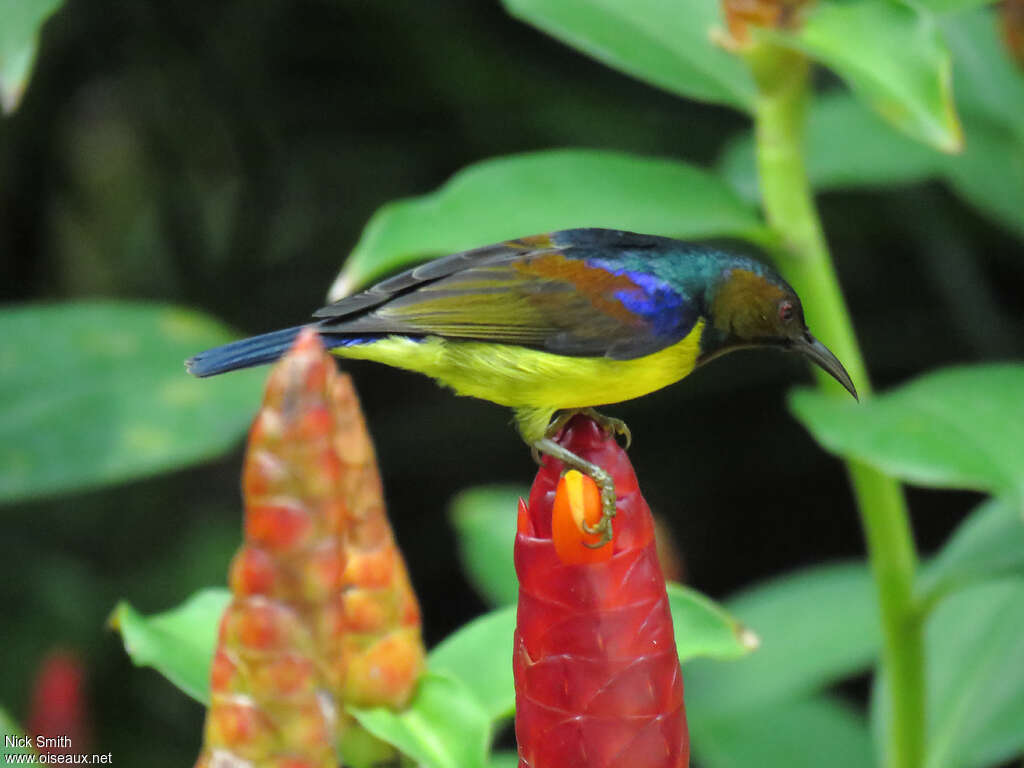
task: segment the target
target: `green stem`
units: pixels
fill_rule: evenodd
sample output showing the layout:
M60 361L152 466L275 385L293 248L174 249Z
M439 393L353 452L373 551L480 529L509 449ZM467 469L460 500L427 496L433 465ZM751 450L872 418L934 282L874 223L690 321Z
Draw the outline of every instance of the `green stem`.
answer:
M803 131L809 88L809 62L803 55L766 42L758 42L745 54L760 91L755 106L757 160L766 218L783 241L776 255L778 266L802 298L809 325L845 364L863 399L872 393L867 372L827 247L804 166ZM887 725L886 768L919 768L923 764L925 727L922 620L912 595L916 554L903 493L898 483L869 467L852 461L847 466L860 512L879 601L883 634L882 669L887 684L890 719ZM848 396L824 371L816 371L821 386L839 396Z

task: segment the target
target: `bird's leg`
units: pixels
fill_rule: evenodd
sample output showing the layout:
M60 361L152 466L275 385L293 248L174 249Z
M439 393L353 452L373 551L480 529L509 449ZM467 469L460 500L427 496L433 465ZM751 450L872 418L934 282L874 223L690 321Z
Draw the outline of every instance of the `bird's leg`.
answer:
M590 477L598 485L602 506L602 517L596 525L591 526L584 521L582 525L584 531L590 535L601 534L600 542L585 545L594 548L599 548L612 540L612 520L616 513L617 499L611 475L604 469L583 459L557 443L548 436L534 442L531 446L535 453L543 453L563 462L566 466L577 470Z

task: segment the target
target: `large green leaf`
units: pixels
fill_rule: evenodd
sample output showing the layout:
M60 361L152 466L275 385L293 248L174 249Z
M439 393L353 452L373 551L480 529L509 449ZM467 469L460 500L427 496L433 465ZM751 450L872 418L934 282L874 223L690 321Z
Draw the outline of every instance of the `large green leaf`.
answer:
M923 602L930 603L949 592L979 581L1012 575L1024 576L1024 515L1018 500L998 498L988 501L970 515L954 533L939 553L923 570L918 581L917 590Z
M761 31L765 36L801 51L835 71L865 103L904 133L946 152L957 152L962 146L962 134L953 101L952 86L952 60L934 17L922 9L894 0L858 0L854 2L824 0L808 11L803 24L795 32Z
M36 56L40 31L43 24L62 5L62 0L0 0L0 87L0 110L8 113L16 109L26 87Z
M126 602L119 603L111 618L111 624L121 632L126 651L137 666L151 666L191 697L205 704L209 702L209 676L220 618L231 599L230 593L224 589L206 589L197 593L175 609L148 617L140 614Z
M977 768L1006 763L1024 751L1024 638L1024 578L1017 577L982 583L955 593L942 602L928 620L925 637L928 738L925 768ZM885 689L883 683L874 690L872 716L876 743L884 743L887 718Z
M865 566L856 563L815 567L789 574L756 587L726 602L726 609L755 631L762 641L758 650L747 658L727 664L711 664L700 661L689 664L685 669L688 701L697 702L707 717L755 712L783 700L799 698L868 667L877 656L880 638L872 580Z
M718 0L502 0L510 13L536 26L557 38L607 64L652 84L686 97L749 110L756 95L752 79L740 61L714 42L713 31L724 26Z
M682 663L698 658L729 660L741 658L759 647L760 640L757 635L734 618L723 608L699 592L679 584L669 583L667 588L678 655Z
M415 697L407 709L399 714L384 708L366 709L348 708L362 726L372 734L393 745L415 760L417 765L429 768L484 768L491 737L490 720L471 693L458 679L430 672L421 679Z
M449 514L456 531L459 555L471 583L492 606L510 605L517 601L518 587L512 555L516 529L518 499L528 495L528 488L519 486L482 486L461 491L450 503Z
M1024 488L1024 365L996 364L953 368L930 374L864 403L846 402L806 390L799 390L790 397L790 408L825 448L842 456L864 462L892 476L926 486L976 489L1001 494L1019 494Z
M823 764L833 768L865 768L873 764L872 742L865 717L835 698L823 695L772 703L758 710L745 712L737 715L708 718L703 716L700 701L688 692L688 718L693 752L705 768L820 768Z
M677 161L596 150L554 150L488 160L462 170L435 192L424 196L390 203L374 214L329 294L336 299L389 272L435 256L481 246L511 238L576 227L605 227L690 238L733 236L766 243L768 234L755 209L741 199L715 175Z
M481 707L493 721L506 717L514 713L515 697L512 667L513 635L516 624L516 606L512 605L491 612L470 622L445 639L430 652L428 665L430 670L456 678L474 695Z
M186 375L182 360L198 351L230 340L231 334L214 320L197 313L169 306L112 302L82 302L58 305L29 305L0 311L0 435L0 501L54 494L117 482L187 465L225 451L242 435L258 403L264 372L241 372L203 382Z

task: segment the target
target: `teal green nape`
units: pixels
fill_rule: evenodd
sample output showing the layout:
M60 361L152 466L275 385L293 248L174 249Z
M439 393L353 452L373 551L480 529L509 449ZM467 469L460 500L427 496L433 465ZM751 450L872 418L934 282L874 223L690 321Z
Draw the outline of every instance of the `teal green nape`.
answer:
M533 448L591 476L600 488L605 514L599 527L610 538L610 520L616 512L611 476L552 441L561 424L553 415L633 399L675 383L702 364L734 349L770 346L799 352L826 370L856 397L852 382L839 360L806 329L801 302L791 287L769 267L747 257L667 238L606 229L574 229L525 237L446 256L411 269L317 311L309 324L273 332L202 352L186 362L189 372L202 377L269 362L283 354L305 328L316 330L326 347L339 357L369 360L422 373L459 393L513 408L521 435ZM629 434L622 423L605 420L605 426Z

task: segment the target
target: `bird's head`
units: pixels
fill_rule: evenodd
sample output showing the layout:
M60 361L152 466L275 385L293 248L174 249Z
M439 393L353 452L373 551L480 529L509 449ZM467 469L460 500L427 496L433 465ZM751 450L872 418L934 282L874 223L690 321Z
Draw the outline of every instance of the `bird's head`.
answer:
M712 287L708 300L708 324L702 340L701 361L707 360L734 349L754 347L775 347L797 352L807 357L831 375L857 399L856 390L849 375L842 364L828 348L814 337L806 326L801 301L795 292L781 277L760 265L748 267L744 265L725 269Z

